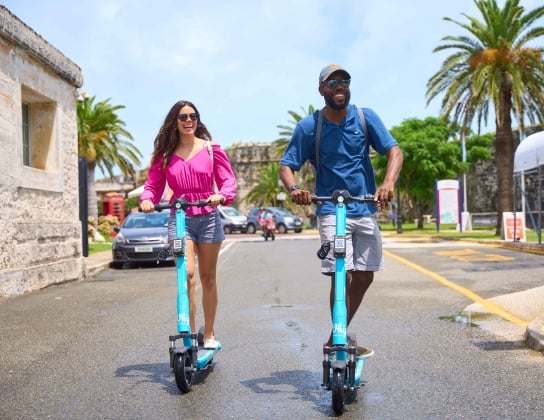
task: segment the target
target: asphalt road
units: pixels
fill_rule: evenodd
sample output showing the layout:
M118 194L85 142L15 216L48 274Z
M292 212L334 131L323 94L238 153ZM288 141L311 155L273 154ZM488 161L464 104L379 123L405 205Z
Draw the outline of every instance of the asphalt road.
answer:
M175 270L171 267L148 267L105 271L86 281L60 285L19 297L0 300L0 419L94 419L191 417L209 419L325 418L333 416L330 393L320 389L322 348L330 327L328 307L328 279L318 274L317 239L293 235L280 236L275 242L254 241L229 243L220 256L220 303L215 332L225 348L216 355L213 370L199 374L191 392L181 396L168 363L168 337L175 329ZM367 361L362 378L368 382L359 392L342 417L349 419L495 418L536 419L544 418L543 392L544 362L542 354L525 348L520 337L507 336L452 320L471 302L465 295L437 281L428 273L436 273L487 298L540 283L541 256L456 243L408 244L398 241L387 242L386 271L379 273L350 329L357 334L359 343L374 348L375 356ZM486 258L469 257L468 248L481 253ZM428 270L427 274L406 264L403 259Z

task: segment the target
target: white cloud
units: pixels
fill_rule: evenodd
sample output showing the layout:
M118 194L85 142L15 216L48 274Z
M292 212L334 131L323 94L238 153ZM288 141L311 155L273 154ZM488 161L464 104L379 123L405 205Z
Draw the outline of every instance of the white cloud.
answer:
M171 0L157 0L153 3L136 0L96 0L35 2L31 0L4 0L5 6L81 67L84 75L84 89L99 99L112 98L112 103L127 106L120 114L144 155L144 165L150 156L155 135L171 105L179 99L189 99L198 106L204 120L218 141L225 146L237 141L271 141L278 136L277 126L290 120L287 110L299 111L311 104L319 108L323 102L317 90L318 74L322 66L335 62L346 66L352 75L352 103L375 108L388 127L399 124L407 117L424 117L438 114L439 100L425 108L425 89L428 78L438 70L445 55L432 52L443 36L462 33L458 25L442 20L446 16L463 21L462 13L478 16L473 0L446 1L402 0L375 2L356 0L333 2L322 0L246 0L182 2ZM539 5L539 0L521 0L528 10Z

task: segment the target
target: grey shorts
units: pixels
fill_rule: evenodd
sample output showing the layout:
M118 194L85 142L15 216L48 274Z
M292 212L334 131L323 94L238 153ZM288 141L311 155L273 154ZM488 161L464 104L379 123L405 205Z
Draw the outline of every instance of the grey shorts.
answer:
M216 209L215 211L207 214L191 216L186 216L186 238L192 240L197 243L215 243L224 241L225 237L219 213ZM173 212L170 216L168 228L168 234L169 242L176 238L175 214Z
M369 217L348 217L346 228L346 259L345 257L346 270L363 271L369 271L373 272L383 270L382 241L378 223L374 215ZM336 231L336 215L325 215L318 218L318 225L322 244L328 242L333 242ZM331 248L328 255L322 262L322 274L330 274L335 272L335 260L333 254L333 244L331 244Z

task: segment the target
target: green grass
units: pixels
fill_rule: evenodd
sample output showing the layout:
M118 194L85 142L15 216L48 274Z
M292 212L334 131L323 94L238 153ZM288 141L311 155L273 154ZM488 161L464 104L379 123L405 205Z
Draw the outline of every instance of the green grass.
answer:
M111 251L112 247L112 246L111 242L105 241L107 242L95 242L89 243L89 255L95 253L105 251Z
M500 236L495 235L495 226L474 226L472 231L458 232L455 225L442 225L439 232L436 231L436 224L425 224L423 229L418 229L416 224L412 223L402 223L402 229L403 231L401 235L409 237L412 236L418 236L439 237L457 239L478 239L501 240ZM532 230L527 230L526 232L527 242L537 243L538 240L536 232ZM382 232L396 233L398 229L389 223L387 224L383 223L381 227Z

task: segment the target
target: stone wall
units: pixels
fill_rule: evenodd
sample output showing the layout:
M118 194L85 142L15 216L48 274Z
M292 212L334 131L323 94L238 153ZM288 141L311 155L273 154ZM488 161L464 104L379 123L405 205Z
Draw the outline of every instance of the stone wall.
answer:
M467 201L469 213L496 213L497 209L497 175L495 155L495 150L493 146L491 148L492 159L488 161L479 162L471 167L467 176ZM525 187L528 200L534 205L537 201L538 189L538 175L527 175L525 178ZM541 125L536 125L530 127L525 130L525 135L528 136L543 129ZM520 143L518 132L514 131L514 151ZM521 208L520 202L521 198L518 190L517 200L518 212Z
M0 4L0 146L2 153L0 160L0 229L2 240L0 244L0 296L11 296L42 288L49 285L82 278L84 271L81 240L81 224L79 220L76 89L82 85L81 69ZM24 139L29 139L30 147L24 148Z
M225 150L228 155L237 180L238 186L237 196L235 202L231 205L246 213L253 205L244 201L244 198L252 188L259 183L259 172L271 162L279 160L272 157L272 152L273 148L271 143L256 143L254 144L246 144L231 147Z

